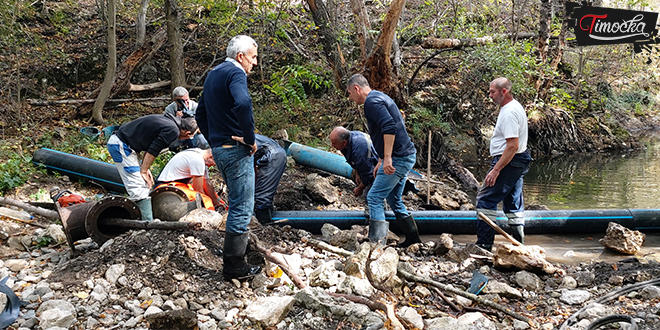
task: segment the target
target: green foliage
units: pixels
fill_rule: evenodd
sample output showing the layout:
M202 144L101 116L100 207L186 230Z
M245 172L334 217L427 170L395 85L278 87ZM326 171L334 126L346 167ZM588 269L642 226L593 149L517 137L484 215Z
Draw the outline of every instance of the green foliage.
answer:
M291 112L294 108L308 105L308 92L331 88L332 82L323 75L317 75L312 69L302 65L287 65L272 73L269 85L264 85L264 87L275 95L281 103L284 108Z
M55 243L55 239L50 236L46 235L42 235L44 236L37 237L35 242L37 247L39 248L44 247L46 247L54 243Z
M448 122L442 122L441 108L431 109L424 107L419 107L413 106L413 111L406 115L406 126L415 138L416 141L424 141L429 130L445 133L449 132L451 128Z
M25 169L30 167L29 163L24 159L17 154L13 154L14 158L12 158L3 163L0 163L0 193L17 187L25 183L29 177L30 172Z

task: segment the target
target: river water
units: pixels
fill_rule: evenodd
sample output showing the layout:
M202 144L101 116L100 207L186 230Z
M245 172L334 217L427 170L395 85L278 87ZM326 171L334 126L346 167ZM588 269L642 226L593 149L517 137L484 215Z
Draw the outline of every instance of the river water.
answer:
M648 139L646 150L623 153L598 153L565 155L536 159L532 164L524 180L524 192L525 204L542 204L553 210L578 209L660 209L660 143L657 134ZM575 235L568 233L564 235L527 235L525 243L544 246L549 261L571 264L591 260L612 262L629 257L606 250L597 242L604 234ZM660 260L660 232L646 232L647 238L639 255ZM455 235L454 239L461 243L473 243L477 238L473 235ZM478 180L483 180L488 168L471 168ZM502 237L496 235L496 243L504 243Z

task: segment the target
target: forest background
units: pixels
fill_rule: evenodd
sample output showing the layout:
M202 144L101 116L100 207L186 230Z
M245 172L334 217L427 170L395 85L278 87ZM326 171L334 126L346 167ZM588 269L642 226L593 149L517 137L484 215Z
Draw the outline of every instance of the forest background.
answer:
M147 114L162 113L174 86L187 86L194 100L200 95L207 72L224 60L226 43L236 34L250 34L259 44L259 63L248 79L257 130L267 137L284 128L290 140L330 151L327 136L334 126L343 125L350 129L366 131L366 122L360 108L346 98L345 82L353 73L363 73L374 87L395 98L404 115L409 132L418 149L418 167L426 167L428 159L469 188L470 182L464 177L463 166L483 161L488 155L488 140L497 116L497 107L488 98L489 82L502 75L514 81L514 95L527 109L530 125L529 146L535 157L568 153L643 148L637 133L657 127L658 50L635 55L630 45L577 47L564 19L564 0L471 0L304 0L232 0L149 0L135 1L103 0L11 0L0 2L0 195L6 194L43 172L30 163L32 153L43 146L103 161L111 161L101 142L91 142L78 132L83 127L117 125ZM660 4L645 0L598 2L603 7L653 11L660 11ZM160 157L156 166L162 167L168 157Z

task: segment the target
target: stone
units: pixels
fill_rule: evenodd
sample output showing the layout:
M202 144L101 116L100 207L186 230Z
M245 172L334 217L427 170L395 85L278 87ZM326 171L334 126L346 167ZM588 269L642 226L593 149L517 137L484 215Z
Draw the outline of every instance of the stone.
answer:
M490 280L486 285L482 291L482 293L487 294L496 294L503 297L514 299L522 299L522 295L520 291L512 287L505 283L493 280Z
M571 276L565 276L562 280L562 281L559 287L561 289L575 289L577 286L577 281Z
M62 228L62 226L54 224L50 224L43 232L40 236L40 237L47 236L52 238L57 242L65 242L66 240L66 236Z
M396 312L396 316L407 323L412 324L415 328L420 329L424 329L424 324L422 316L418 314L418 313L413 307L405 306L401 308Z
M105 275L106 280L112 284L114 285L117 281L120 276L124 273L125 269L125 265L121 264L114 264L116 265L111 265L106 272Z
M469 312L471 313L466 313L457 318L458 325L469 325L471 329L475 328L481 330L496 330L498 329L496 324L479 312Z
M578 305L583 303L591 298L591 294L585 290L572 290L562 289L561 292L560 301L561 301L567 304L574 305Z
M397 266L399 261L399 257L396 249L389 247L383 251L381 246L376 246L374 251L372 253L372 258L376 259L370 263L370 269L371 273L373 276L373 281L387 286L391 279L397 277Z
M545 251L542 247L533 245L527 245L515 246L508 244L499 244L493 256L493 266L498 269L505 270L510 270L514 269L525 270L532 272L544 272L548 274L553 274L556 270L554 266L545 260Z
M198 321L196 313L188 309L178 309L180 310L175 310L153 313L145 316L146 319L150 326L149 329L170 330L170 329L191 330L195 329L198 325Z
M515 274L514 279L517 285L523 289L529 291L537 292L543 290L543 283L539 277L535 274L527 271L520 271Z
M443 233L438 239L435 243L434 252L437 255L442 256L446 254L448 252L453 249L453 236L450 234Z
M10 260L6 260L4 266L8 268L13 272L18 272L23 269L27 267L29 265L28 261L21 259L8 259Z
M321 289L308 286L296 293L294 297L296 301L296 305L301 306L304 308L313 310L320 315L327 315L332 318L337 319L344 319L348 322L358 325L368 326L379 322L383 322L384 318L379 314L370 310L366 305L343 301L343 298L341 303L337 302L336 298L330 296Z
M640 251L641 247L645 241L646 235L638 231L634 231L614 222L610 222L608 225L605 236L599 240L600 244L607 248L617 251L621 253L633 255Z
M369 253L371 249L371 245L369 242L365 242L358 247L354 254L346 258L344 265L344 273L349 276L352 276L364 279L366 276L364 272L365 267L367 258Z
M309 196L314 200L320 203L327 205L331 204L339 200L338 195L338 189L330 184L328 180L315 173L313 173L307 176L305 188Z
M431 291L426 287L421 285L416 285L413 291L415 295L421 298L425 298L431 295Z
M281 297L274 296L270 297L260 298L248 305L244 312L247 318L253 322L262 324L267 327L271 327L281 322L293 306L295 299L290 296Z
M337 270L334 260L330 262L327 262L316 268L309 276L309 282L310 286L317 286L327 288L340 284L346 278L346 274Z
M351 276L347 276L337 289L337 293L352 294L357 295L365 297L370 297L376 291L371 284L368 279L363 279Z
M63 310L59 308L54 308L43 311L39 316L39 324L42 329L48 329L54 327L59 327L67 329L71 326L77 322L74 312L67 310Z
M659 287L652 285L648 285L650 286L645 286L639 293L640 297L646 300L651 300L655 299L660 298L660 288L657 288Z

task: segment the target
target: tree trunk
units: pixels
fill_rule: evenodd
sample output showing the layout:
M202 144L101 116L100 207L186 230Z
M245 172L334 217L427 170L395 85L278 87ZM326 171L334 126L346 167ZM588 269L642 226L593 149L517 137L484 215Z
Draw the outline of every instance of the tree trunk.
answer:
M389 95L397 104L400 108L404 108L407 104L398 78L393 71L390 57L394 36L395 38L397 24L402 13L406 0L394 0L390 6L382 25L381 33L378 39L373 51L365 62L363 74L370 84L372 88L383 92Z
M138 47L141 47L144 43L146 39L146 15L149 3L150 0L142 0L139 8L138 15L136 21L136 43Z
M544 73L545 64L547 60L548 49L550 29L551 11L551 5L550 0L541 0L539 19L538 51L539 53L538 60L541 70L534 84L537 94L545 78Z
M563 51L565 47L566 43L566 33L568 29L568 19L562 19L562 24L559 35L558 40L557 47L548 53L552 58L550 65L550 69L552 72L556 72L558 65L561 61L563 56ZM551 87L554 80L553 75L544 80L543 83L539 89L539 98L544 99L547 97L549 88ZM564 0L560 0L561 6L565 7L566 1Z
M170 64L172 87L183 86L185 85L185 70L183 58L183 43L181 39L181 35L179 30L180 22L180 12L176 0L165 0L167 27L167 33L170 44Z
M338 40L335 25L332 24L331 15L328 11L328 7L335 7L333 6L326 6L323 0L307 0L315 24L319 29L322 44L325 55L329 62L333 70L335 83L336 87L340 90L344 90L344 77L347 72L346 64L341 52L341 47Z
M102 125L105 123L102 115L102 111L106 101L108 98L115 81L115 76L117 59L116 38L116 19L115 4L114 0L107 0L108 26L107 32L108 52L108 57L106 74L97 99L93 106L92 117L97 124Z
M115 98L120 94L128 91L131 84L130 79L135 71L139 68L147 61L160 49L167 39L165 30L161 28L154 35L151 40L135 51L121 64L116 74L114 84L111 89L109 96L111 98ZM91 108L88 106L84 105L78 108L78 115L84 115L88 114ZM97 98L100 94L100 88L91 93L90 98Z
M367 56L371 52L373 45L373 39L369 36L370 24L369 20L363 0L350 0L351 9L354 15L355 21L356 32L358 37L361 52L360 59L362 62L366 60Z

